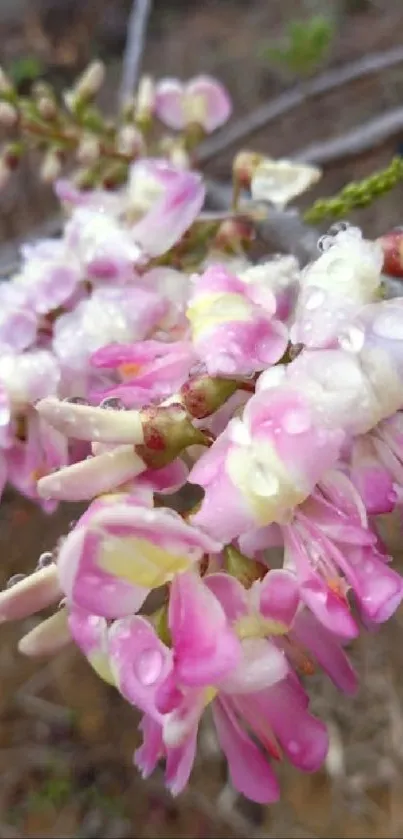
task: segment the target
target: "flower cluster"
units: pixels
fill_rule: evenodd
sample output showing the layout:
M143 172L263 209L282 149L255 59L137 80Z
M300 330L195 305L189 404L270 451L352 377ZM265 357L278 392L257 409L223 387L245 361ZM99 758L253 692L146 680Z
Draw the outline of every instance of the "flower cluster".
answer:
M342 223L319 241L317 260L302 268L292 256L280 255L255 264L242 243L243 211L234 210L223 219L204 212L205 186L202 176L167 159L144 157L132 165L126 187L116 192L81 191L65 181L56 186L67 215L62 238L25 247L21 272L2 288L0 379L2 475L50 509L61 500L90 502L80 519L33 573L0 594L0 620L16 620L58 603L59 608L20 641L20 650L30 656L53 652L74 640L95 671L141 712L143 743L134 760L145 777L164 758L167 784L174 795L186 786L195 757L199 722L209 708L236 789L256 802L271 803L280 795L272 763L284 757L304 772L316 771L325 759L329 742L325 725L309 711L308 676L319 665L340 690L352 695L358 683L344 647L364 628L373 628L390 618L403 598L403 584L379 535L377 515L392 512L403 500L403 299L382 299L383 250L379 243L366 240L357 228ZM185 132L194 124L211 131L228 116L228 100L222 89L204 78L184 86L170 79L158 86L154 105L169 127ZM233 168L236 188L250 187L254 200L283 205L317 179L317 171L244 153Z

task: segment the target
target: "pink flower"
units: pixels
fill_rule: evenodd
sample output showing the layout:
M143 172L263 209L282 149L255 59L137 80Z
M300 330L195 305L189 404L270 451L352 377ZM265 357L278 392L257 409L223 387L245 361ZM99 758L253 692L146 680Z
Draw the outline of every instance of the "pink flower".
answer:
M228 273L223 266L213 266L196 280L194 292L187 311L187 316L191 324L193 343L200 358L205 364L210 375L249 375L264 369L279 360L287 347L288 335L286 327L274 317L276 309L276 299L271 289L265 289L264 297L260 288L258 298L260 302L264 299L264 306L254 302L256 288L253 283L249 284Z
M222 85L214 79L206 75L201 75L185 84L174 78L168 78L159 82L156 87L156 97L155 110L157 115L167 126L176 130L182 130L191 125L196 124L202 127L206 133L210 133L225 123L231 114L231 104L228 94Z
M297 260L292 256L280 256L251 266L237 273L239 278L248 285L249 293L254 302L263 307L271 305L270 301L274 293L276 304L276 317L284 322L288 322L293 312L299 290L300 272Z
M49 426L46 420L40 419L33 410L33 404L40 397L57 392L60 378L60 370L52 354L46 350L30 350L18 355L5 352L0 359L0 447L4 449L1 457L0 480L0 489L8 481L27 497L38 500L37 481L39 477L65 464L68 456L67 442L60 433ZM46 503L41 504L46 511L51 511L55 505Z
M160 189L161 193L145 214L131 229L133 240L140 246L147 257L155 257L165 253L180 240L196 219L203 205L205 196L205 187L199 174L178 169L164 161L142 161L142 166L148 162L147 176L155 179Z
M23 249L24 261L20 275L14 279L14 284L25 293L27 302L37 314L43 315L56 309L69 301L83 277L82 269L75 253L64 240L51 239L40 241L33 245L25 245Z
M293 519L282 525L281 530L285 548L284 565L296 575L301 599L324 627L338 638L347 640L358 636L358 627L352 616L347 594L351 590L365 623L375 624L384 622L393 614L403 597L403 581L399 574L388 566L389 557L380 552L376 535L370 528L362 500L347 477L340 471L330 471L322 479L312 496L295 509ZM241 538L241 549L249 551L253 555L256 551L272 544L272 535L269 529Z
M31 346L36 340L38 325L38 318L29 301L25 290L15 279L7 282L2 282L0 288L0 348L6 352L21 352Z
M113 214L109 214L102 208L87 206L79 206L73 213L71 218L66 226L63 246L66 252L74 253L76 259L81 266L83 276L96 283L104 282L125 283L134 279L134 266L141 261L141 250L134 240L129 229L122 224Z
M242 420L237 418L230 421L225 432L219 437L210 450L203 454L192 470L189 480L204 487L205 495L200 509L192 519L196 524L226 542L256 527L286 520L294 508L309 496L318 480L336 462L344 436L339 429L326 429L319 425L310 405L300 393L280 386L258 392L245 406Z
M132 344L113 344L103 347L94 353L90 362L98 369L116 371L117 384L113 384L101 393L93 394L96 401L109 396L119 397L127 407L141 407L157 399L161 401L178 392L188 377L191 368L197 359L191 343L185 341L170 343L149 340Z
M203 554L220 550L221 545L184 522L178 514L163 508L152 509L139 503L137 496L117 495L111 497L107 496L93 503L72 531L68 534L61 547L57 562L60 583L68 601L91 613L110 618L120 617L138 611L150 590L161 586L202 558Z
M213 596L200 579L190 572L174 580L169 616L169 622L173 645L173 656L149 630L139 624L140 618L129 618L115 624L109 633L109 657L116 682L127 698L145 712L142 725L144 738L143 746L136 754L136 761L145 776L150 774L160 756L166 756L166 781L173 794L178 794L186 784L193 764L198 724L205 707L210 701L219 740L227 758L233 784L239 791L258 802L269 803L278 798L278 785L263 750L279 758L279 746L295 764L306 771L312 771L320 765L326 754L327 738L324 726L307 712L305 694L301 687L287 676L288 668L284 655L269 641L262 637L237 641L232 618L225 608L235 609L232 597L219 586ZM246 732L246 726L256 737L260 745L255 745ZM135 669L130 664L134 659L136 663Z
M54 326L53 349L57 357L65 368L80 372L88 366L91 354L101 347L114 341L122 342L142 340L155 328L167 310L167 304L157 292L132 287L124 289L106 286L93 292L91 296L78 304L74 310L59 317Z

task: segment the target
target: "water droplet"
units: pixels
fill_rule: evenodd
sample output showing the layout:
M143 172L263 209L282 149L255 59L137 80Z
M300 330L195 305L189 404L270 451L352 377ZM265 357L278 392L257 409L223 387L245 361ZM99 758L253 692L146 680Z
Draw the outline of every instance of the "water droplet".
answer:
M218 356L216 360L215 365L219 371L223 374L231 374L236 372L236 363L233 357L228 354L223 353Z
M64 402L73 404L77 404L88 405L88 401L84 398L79 396L71 396L73 397L68 397L62 400Z
M383 312L374 320L373 329L374 333L379 337L397 340L403 340L403 313L398 313L396 310L392 312Z
M120 411L125 410L125 405L119 397L108 397L101 402L99 407L108 410L115 410Z
M319 238L317 245L318 250L323 253L324 252L328 250L334 243L334 237L326 234Z
M305 304L305 308L309 310L313 310L319 308L324 302L326 298L325 292L319 289L314 289L316 290L312 290Z
M374 569L374 563L371 561L369 560L364 563L364 571L368 574L372 573Z
M290 753L295 755L299 753L300 749L298 744L296 741L292 740L288 742L288 749Z
M364 330L357 326L353 325L346 329L339 339L340 346L345 350L358 353L363 348L365 340L365 335Z
M350 227L351 227L350 223L346 221L340 221L331 225L328 231L328 235L336 236L338 232L345 231Z
M53 563L54 559L53 557L53 553L49 551L42 553L39 558L37 563L36 570L39 570L48 566Z
M292 409L286 412L282 420L282 427L288 434L297 435L308 431L311 426L311 418L308 410L304 408L299 408L295 409Z
M163 663L163 657L160 651L152 648L143 651L135 665L136 674L140 682L145 686L151 686L156 682L160 675Z
M14 575L10 577L6 584L6 589L9 589L13 587L22 581L26 578L26 574L20 573Z
M253 474L251 475L250 484L252 490L257 496L270 497L275 495L279 488L279 480L272 472L265 468L260 464L255 462L252 466Z

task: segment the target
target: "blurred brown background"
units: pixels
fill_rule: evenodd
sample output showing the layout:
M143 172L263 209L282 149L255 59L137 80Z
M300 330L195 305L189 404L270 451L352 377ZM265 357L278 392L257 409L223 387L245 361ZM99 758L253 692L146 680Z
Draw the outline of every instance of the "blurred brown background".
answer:
M227 837L384 837L403 837L403 674L402 613L386 628L357 642L352 653L362 676L362 688L356 700L346 700L318 676L311 677L312 704L329 724L333 742L324 772L309 778L282 766L283 801L267 810L233 798L208 722L201 733L199 758L189 791L174 802L165 792L160 775L143 783L130 763L136 742L136 714L110 689L101 684L74 650L69 650L56 661L30 665L16 653L16 639L32 625L2 628L0 635L0 837ZM263 56L265 43L280 40L289 21L320 13L331 18L334 39L322 69L403 44L403 0L311 0L154 0L144 67L155 75L177 75L185 79L201 71L216 75L230 88L238 118L292 86L292 75L283 73ZM68 83L93 55L102 56L109 68L109 80L103 95L105 109L113 111L130 2L121 0L0 0L0 62L26 84L35 68L61 88ZM403 61L399 65L353 83L299 107L249 138L246 145L273 155L291 155L317 141L332 138L402 103ZM9 494L0 506L1 586L15 572L32 570L41 551L51 548L78 512L69 508L48 519L27 503ZM55 206L49 188L39 186L29 163L0 196L0 247L31 232L50 216ZM319 192L325 195L387 163L403 141L403 131L363 154L327 167ZM402 220L402 186L359 216L368 234L376 235ZM232 149L211 159L206 170L224 181L229 175ZM403 541L399 521L392 532L398 562Z

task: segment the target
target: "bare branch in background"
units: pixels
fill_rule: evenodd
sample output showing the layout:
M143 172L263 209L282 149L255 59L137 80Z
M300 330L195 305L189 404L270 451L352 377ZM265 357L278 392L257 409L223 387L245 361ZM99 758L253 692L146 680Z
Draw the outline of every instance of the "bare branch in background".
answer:
M230 125L220 133L203 143L198 152L197 161L200 165L211 160L214 156L243 141L251 134L261 129L282 115L303 104L309 99L328 93L348 83L379 72L403 62L403 47L397 47L386 51L372 54L338 68L326 72L310 81L300 84Z
M142 58L144 50L147 25L152 6L152 0L133 0L133 4L129 18L127 40L123 59L122 78L120 92L120 102L123 106L129 98L133 95L138 81Z
M335 138L322 142L312 144L300 152L290 155L294 159L319 165L332 164L358 156L373 149L393 137L402 133L403 129L403 108L401 107L386 112Z

